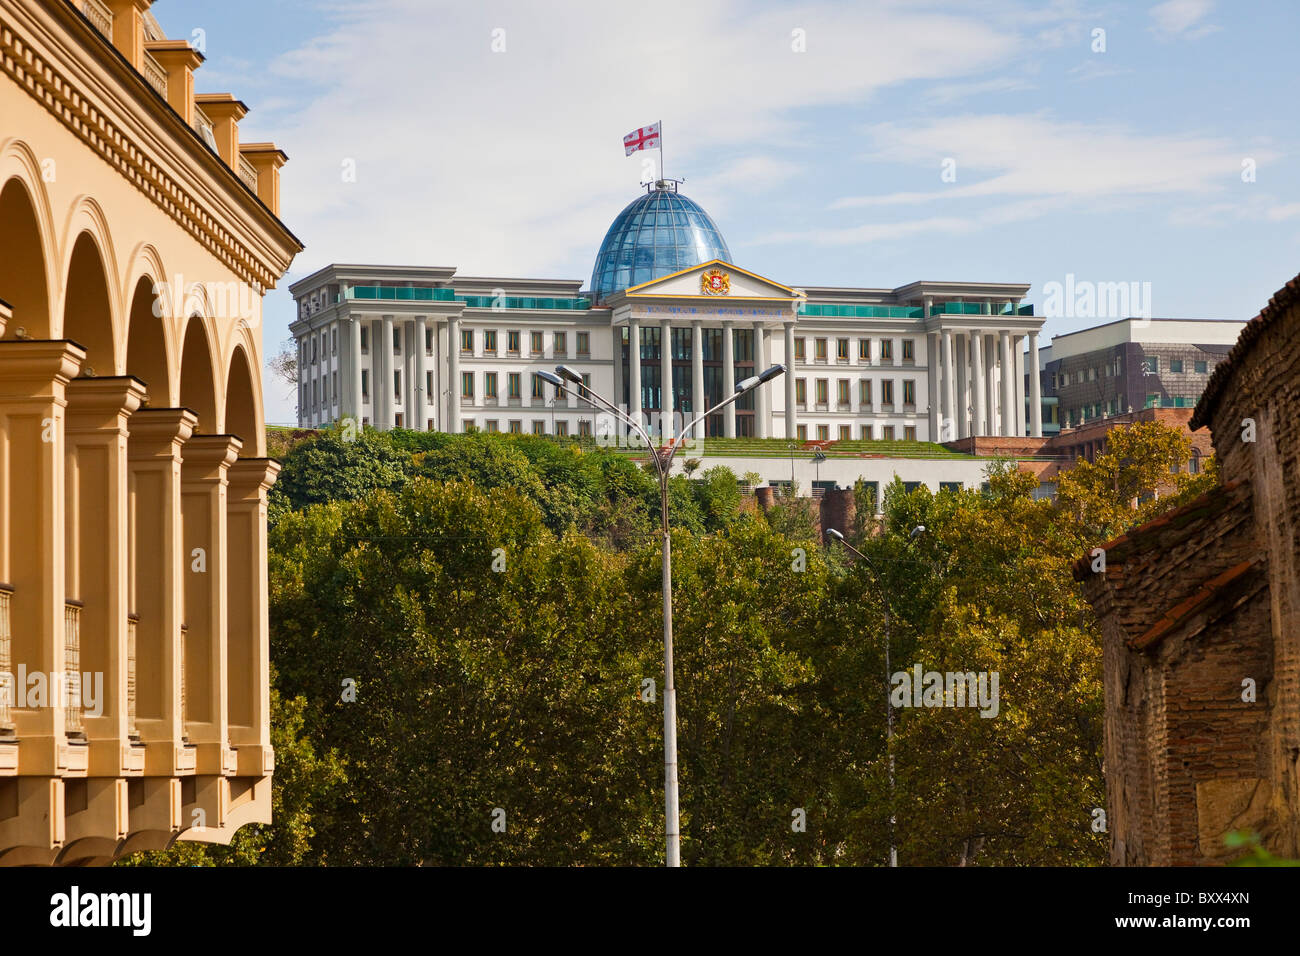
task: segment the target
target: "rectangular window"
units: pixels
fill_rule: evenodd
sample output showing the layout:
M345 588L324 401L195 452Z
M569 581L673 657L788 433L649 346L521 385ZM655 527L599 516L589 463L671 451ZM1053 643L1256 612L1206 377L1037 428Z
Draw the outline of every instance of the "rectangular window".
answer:
M873 440L873 426L869 425L860 425L860 438L863 440Z
M1203 374L1207 372L1207 361L1196 361L1194 364L1194 370L1196 373Z
M881 345L880 356L882 361L892 361L893 357L893 339L881 339Z
M535 399L540 399L544 398L544 381L538 374L534 373L531 377L531 397Z
M332 400L337 404L339 392L338 377L338 372L335 370L332 374L332 385L331 392Z
M425 350L427 355L432 355L434 348L434 336L435 330L431 327L426 326L425 331Z
M847 362L849 359L849 338L837 338L837 361Z
M824 379L816 379L816 400L819 405L824 405L828 404L828 380Z
M540 436L545 434L545 420L532 420L532 434Z
M472 354L474 349L473 336L473 330L467 329L461 330L461 352L467 354Z
M426 371L425 394L425 398L426 404L433 404L434 391L433 378L433 371Z
M837 383L837 401L840 406L849 406L851 403L850 388L850 383L848 379L840 379Z
M567 347L567 333L563 332L555 332L553 335L553 354L557 357L567 357L568 352Z
M828 348L827 339L818 337L815 341L815 360L819 362L827 362Z
M363 324L360 330L360 342L362 354L368 354L369 350L369 329Z
M800 378L796 380L796 404L799 406L805 406L807 401L806 379Z
M519 420L510 420L508 426L508 430L510 434L522 434L522 422Z
M881 395L882 405L891 406L894 401L893 386L894 384L892 380L884 380L881 384Z
M579 434L580 437L588 438L592 436L592 421L585 419L581 419L578 424Z
M829 425L817 425L817 432L818 440L823 441L829 440Z
M508 354L518 355L520 351L521 332L517 330L509 330L507 333L507 350Z
M1183 372L1184 368L1183 360L1179 359L1171 359L1169 365L1169 370L1173 373L1179 373Z
M517 400L521 398L521 373L513 372L508 374L508 398Z
M563 420L558 420L555 424L555 434L560 437L568 437L568 422Z
M904 380L903 385L903 401L905 405L915 405L916 400L915 385L915 380Z
M864 338L859 340L859 360L863 362L870 362L870 339Z
M543 333L539 331L530 332L530 350L533 355L540 355L544 353L543 337Z
M895 426L891 425L882 426L882 440L892 441L895 440Z
M369 371L364 369L361 371L361 382L362 398L368 400L369 396Z
M393 337L393 342L392 346L394 355L401 355L401 329L396 327L392 329Z
M494 399L498 398L497 377L498 373L494 372L486 372L484 375L484 394L486 398Z
M590 352L589 340L590 334L587 332L576 332L576 339L577 354L580 356L589 356Z
M462 397L472 399L474 396L474 372L462 372L462 387L461 391Z
M1159 373L1159 359L1155 356L1143 357L1143 371L1147 373Z
M851 425L839 425L838 432L839 440L843 441L847 441L851 439Z
M337 355L337 345L338 343L337 326L331 328L331 355Z
M394 371L393 375L394 375L393 381L394 389L393 397L395 401L400 400L401 396L401 371Z
M860 405L869 407L872 403L872 393L871 380L864 379L860 381Z
M484 330L483 336L484 338L484 353L490 355L497 355L497 334L496 330Z
M800 441L807 441L807 426L803 424L799 424L796 431L797 439Z
M795 337L795 350L794 359L798 362L804 362L806 358L806 340L802 337Z
M499 422L496 420L487 420L485 424L487 433L495 433L499 432Z
M912 339L904 339L902 342L902 357L905 362L915 361L915 341Z
M904 438L908 441L916 441L916 430L915 426L904 426Z

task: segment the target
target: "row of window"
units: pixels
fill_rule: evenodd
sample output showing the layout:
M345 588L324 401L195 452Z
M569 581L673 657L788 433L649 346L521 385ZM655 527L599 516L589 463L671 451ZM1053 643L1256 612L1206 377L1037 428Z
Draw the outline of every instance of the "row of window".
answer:
M499 399L499 372L483 372L483 398L488 399ZM511 372L506 374L507 399L518 399L522 398L522 373ZM461 398L471 400L475 399L476 373L471 371L461 372ZM530 397L534 399L544 399L546 382L538 373L531 373L530 378ZM566 394L560 386L552 386L554 398L558 400ZM581 376L583 387L590 389L591 375L584 372Z
M843 408L851 407L851 379L837 379L837 405ZM858 383L858 401L860 406L871 406L873 402L873 381L869 379L860 379ZM815 403L820 406L829 406L829 380L824 378L814 379ZM880 404L886 406L892 406L895 402L895 381L891 379L880 380ZM912 379L902 380L902 403L906 405L916 405L916 381ZM796 407L806 407L808 402L807 378L798 378L795 382L795 391Z
M1143 360L1143 371L1149 373L1160 373L1160 359L1156 356L1146 356ZM1193 360L1192 365L1193 372L1199 374L1207 374L1213 371L1213 363L1203 360ZM1168 360L1168 372L1173 373L1185 373L1187 362L1182 358Z
M1095 381L1099 378L1122 377L1122 357L1116 356L1113 362L1109 362L1100 367L1092 367L1070 371L1058 371L1053 373L1052 384L1055 389ZM1191 371L1197 374L1208 374L1213 371L1214 364L1206 360L1193 360L1189 363L1184 358L1169 359L1167 371L1171 373L1185 373L1190 365ZM1161 359L1157 356L1145 356L1142 361L1142 371L1149 374L1158 374L1161 369Z
M818 337L813 339L814 347L814 362L828 362L829 338ZM894 357L894 340L887 338L879 338L878 359L883 362L892 361ZM850 359L850 337L836 338L836 361L847 363ZM863 363L872 361L871 338L858 338L858 360ZM915 362L915 339L902 339L902 362ZM794 341L795 353L794 358L795 362L807 362L806 337L796 337Z
M580 419L577 424L577 436L582 437L593 437L593 422L588 419ZM530 425L530 433L534 435L547 435L546 420L532 419ZM524 424L522 420L506 420L506 433L513 434L524 434ZM554 435L558 437L569 437L569 423L565 420L555 420L554 425ZM487 419L484 423L484 431L491 433L498 433L502 431L500 419ZM467 428L475 424L471 420L464 423Z
M499 355L499 330L461 329L460 352L465 355L476 355L475 340L481 333L483 354L487 356ZM568 356L568 332L555 330L552 334L552 354L556 357ZM506 355L521 355L522 330L506 330ZM529 355L536 356L545 355L545 334L540 331L529 331ZM574 332L576 355L581 357L590 355L590 333L585 331Z
M816 441L831 441L831 426L826 424L813 424ZM870 441L876 439L876 426L869 424L858 425L858 439ZM853 426L842 424L837 427L835 438L840 441L848 441L853 439ZM880 439L888 441L898 440L897 428L893 425L883 425L880 429ZM917 441L917 431L915 426L906 425L902 427L902 440ZM796 427L797 438L802 441L809 441L809 425L799 423Z

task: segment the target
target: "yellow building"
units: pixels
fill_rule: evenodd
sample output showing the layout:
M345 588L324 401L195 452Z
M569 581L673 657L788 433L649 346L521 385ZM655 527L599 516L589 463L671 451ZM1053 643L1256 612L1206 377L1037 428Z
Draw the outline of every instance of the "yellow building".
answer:
M278 467L264 456L261 297L284 274L301 245L278 219L278 176L286 156L269 143L240 143L238 125L248 108L229 94L194 95L194 73L204 58L184 40L167 40L149 10L152 0L0 0L0 564L0 864L103 863L133 851L166 847L178 838L224 843L244 824L269 821L271 808L265 501Z

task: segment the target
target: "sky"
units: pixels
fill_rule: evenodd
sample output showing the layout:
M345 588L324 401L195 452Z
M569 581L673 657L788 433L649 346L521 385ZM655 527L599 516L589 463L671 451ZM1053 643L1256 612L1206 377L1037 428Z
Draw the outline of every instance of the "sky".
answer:
M265 351L270 356L289 338L290 283L332 262L454 266L468 275L589 279L598 246L613 218L657 172L658 151L623 156L623 134L659 120L663 125L665 173L716 220L737 265L789 285L896 287L915 280L1022 282L1041 312L1045 285L1073 281L1148 283L1154 316L1249 319L1300 269L1300 163L1295 108L1300 92L1294 56L1300 6L1292 0L1087 3L1070 0L929 2L764 3L751 0L657 0L652 4L575 0L256 0L160 0L153 10L168 35L201 45L207 60L196 76L197 92L232 92L250 107L240 139L275 141L291 158L282 172L282 219L307 247L265 303ZM292 389L264 374L268 423L294 421ZM1099 323L1097 319L1053 316L1042 339Z

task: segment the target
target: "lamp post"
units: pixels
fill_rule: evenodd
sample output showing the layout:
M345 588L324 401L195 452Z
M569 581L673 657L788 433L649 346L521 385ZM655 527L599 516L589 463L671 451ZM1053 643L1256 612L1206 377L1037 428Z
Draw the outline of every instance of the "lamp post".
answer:
M673 661L671 554L668 490L672 459L686 435L691 434L695 425L754 389L784 373L786 366L777 364L737 384L733 393L692 421L665 447L657 448L641 424L583 384L580 374L565 366L557 366L555 374L545 371L538 373L544 380L577 398L599 406L636 430L650 451L658 474L661 499L663 633L665 678L664 697L664 723L666 866L680 867L680 837L678 791L675 688ZM571 391L569 385L577 386L577 392Z
M895 809L895 768L893 750L893 711L889 688L891 669L890 655L891 647L891 627L890 604L887 592L882 590L885 627L885 690L887 725L887 760L890 815L889 820L890 850L889 867L897 867L897 851L895 835L896 822ZM844 535L837 529L827 528L827 535L839 542L854 555L864 561L879 585L880 576L874 563L864 554L848 542ZM914 540L927 529L919 524L910 531L909 540Z

